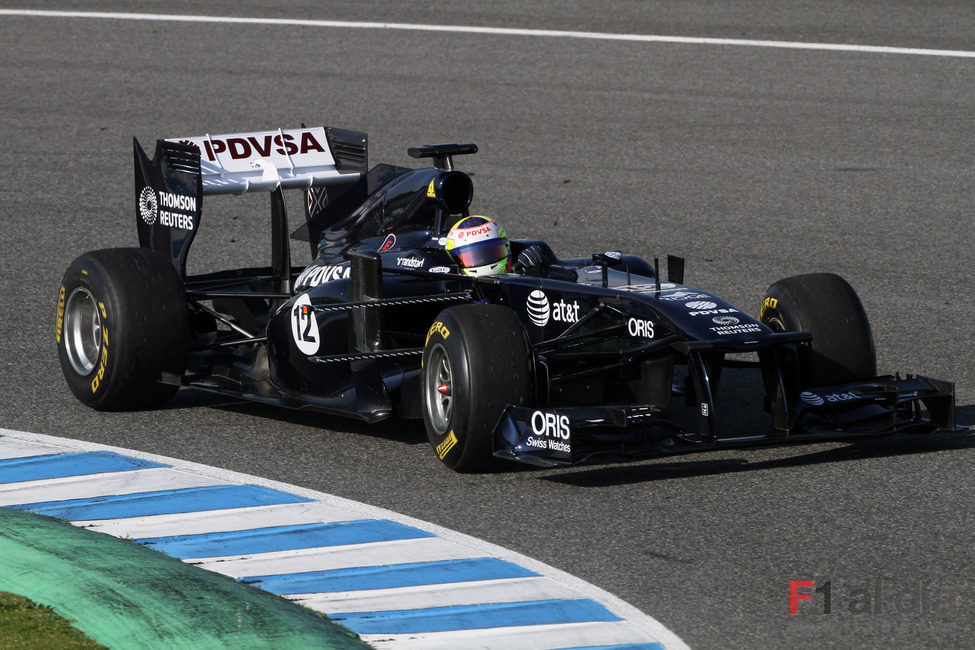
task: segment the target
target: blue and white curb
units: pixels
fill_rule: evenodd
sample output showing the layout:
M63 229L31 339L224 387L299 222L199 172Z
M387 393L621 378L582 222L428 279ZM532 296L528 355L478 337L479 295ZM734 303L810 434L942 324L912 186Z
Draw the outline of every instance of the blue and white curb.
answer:
M386 510L331 495L180 460L86 442L0 429L0 505L66 519L75 525L141 543L193 565L233 577L315 609L354 632L374 648L481 648L638 650L688 647L659 622L609 593L548 565L477 539Z

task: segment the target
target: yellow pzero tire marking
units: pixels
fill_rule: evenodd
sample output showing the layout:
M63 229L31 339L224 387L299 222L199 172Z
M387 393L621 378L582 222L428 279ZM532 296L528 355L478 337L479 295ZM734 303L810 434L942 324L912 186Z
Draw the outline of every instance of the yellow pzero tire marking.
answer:
M445 457L457 443L458 439L452 429L449 434L436 448L436 453L442 461Z
M61 341L63 326L66 290L63 284L60 286L57 308L57 314L56 325L57 329L56 334L56 340L59 345Z
M109 338L107 324L103 323L101 331L103 340L100 358L99 366L95 376L92 380L91 385L91 389L93 394L97 393L105 373L108 361L108 354ZM103 303L98 303L104 315L105 312Z
M431 326L428 331L425 341L425 345L427 345L431 336L435 333L439 333L441 337L445 340L450 336L450 330L440 321L436 321Z

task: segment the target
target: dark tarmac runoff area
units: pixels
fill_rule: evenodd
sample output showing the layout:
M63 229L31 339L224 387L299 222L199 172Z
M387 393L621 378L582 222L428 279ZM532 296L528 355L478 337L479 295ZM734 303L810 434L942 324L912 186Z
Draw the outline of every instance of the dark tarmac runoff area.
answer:
M145 3L0 0L0 250L0 428L116 446L252 475L384 508L530 556L603 589L654 618L693 648L968 648L975 637L973 564L975 377L973 349L975 208L975 2L789 2L755 1L545 2L362 3L346 1ZM512 238L544 239L561 258L619 249L646 258L684 257L686 284L712 292L756 317L767 288L778 279L813 272L837 272L856 290L870 320L880 373L918 374L954 382L959 431L806 445L715 451L631 462L460 475L441 466L420 423L395 418L373 425L326 415L280 410L186 389L157 411L95 412L74 399L60 371L55 342L57 294L65 268L85 250L137 245L132 137L150 149L157 139L297 128L302 124L368 132L370 162L417 167L406 149L434 143L477 143L479 152L456 160L475 182L471 211L498 219ZM269 263L268 198L264 195L207 198L189 261L191 274ZM84 556L93 533L0 510L1 549L16 543L28 564L89 562L92 570L110 555ZM761 395L743 381L730 384L722 417L742 436L766 430ZM184 579L178 561L150 560L141 547L110 539L116 561L151 562L157 586L203 587ZM249 634L273 633L252 604L267 597L213 576L213 589L227 587ZM213 21L12 13L12 9L169 14L250 19ZM288 634L317 634L315 617L286 605ZM72 539L72 558L48 547L34 525ZM37 580L3 568L0 589L17 592L18 574L28 597ZM184 619L202 638L225 613ZM304 213L299 193L286 199L294 228ZM167 603L195 603L196 591L168 592ZM293 241L293 264L309 261L309 244ZM100 584L110 596L123 578L109 573ZM107 602L103 625L122 625Z

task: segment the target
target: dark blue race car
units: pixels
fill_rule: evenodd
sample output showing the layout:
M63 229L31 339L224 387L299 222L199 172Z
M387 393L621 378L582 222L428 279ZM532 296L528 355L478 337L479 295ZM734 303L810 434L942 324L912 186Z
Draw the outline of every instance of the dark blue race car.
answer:
M563 260L542 240L503 240L509 257L500 272L473 276L449 238L452 226L470 217L471 177L453 168L453 157L477 152L471 143L410 148L410 156L433 163L417 169L381 164L368 169L366 134L336 128L299 129L159 140L152 160L135 141L135 202L140 247L90 251L73 262L63 277L57 307L57 350L68 385L79 400L96 409L136 409L161 405L183 386L289 408L309 409L376 422L392 416L423 418L432 448L444 464L459 471L480 471L506 459L544 466L578 463L591 458L620 459L737 446L848 438L903 432L927 433L955 427L953 383L919 376L878 376L869 321L852 287L839 276L824 273L791 277L774 283L760 301L757 319L710 292L684 284L684 260L667 255L665 272L656 261L611 251ZM271 266L187 275L186 257L201 222L203 196L270 192ZM747 405L718 403L721 380L730 373L753 375L752 409L766 412L764 430L720 425ZM292 236L309 242L311 264L292 265L283 191L289 188L305 192L305 221Z

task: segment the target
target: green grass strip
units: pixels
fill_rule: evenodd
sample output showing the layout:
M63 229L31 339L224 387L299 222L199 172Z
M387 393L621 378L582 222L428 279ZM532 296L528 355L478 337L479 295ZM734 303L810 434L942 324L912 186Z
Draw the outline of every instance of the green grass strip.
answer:
M71 626L71 622L55 613L51 608L36 604L24 597L0 591L0 647L30 650L55 649L96 650L106 648L89 639L79 630Z
M92 640L111 647L195 648L256 648L311 647L331 649L368 648L353 633L329 622L326 618L280 597L239 583L228 577L197 568L134 543L75 527L64 521L0 507L0 590L24 596L70 620Z

